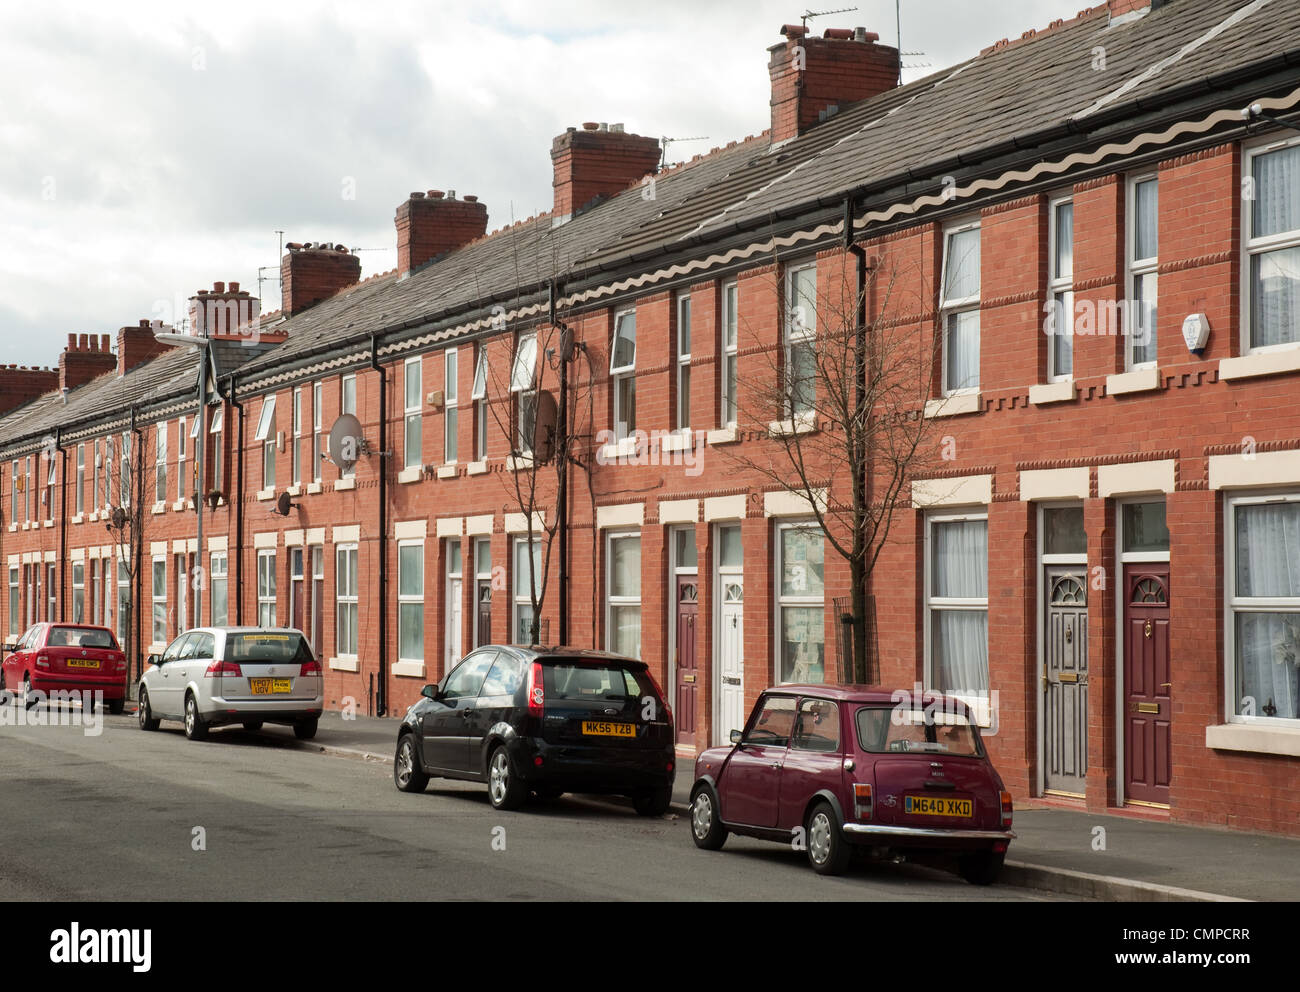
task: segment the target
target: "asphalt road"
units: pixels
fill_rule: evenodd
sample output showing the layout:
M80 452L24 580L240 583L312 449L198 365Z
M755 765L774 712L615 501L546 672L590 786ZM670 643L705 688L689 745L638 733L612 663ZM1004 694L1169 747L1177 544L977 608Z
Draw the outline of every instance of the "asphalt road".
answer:
M424 795L401 794L392 785L390 766L297 750L289 728L216 730L205 743L188 742L174 723L153 734L139 731L132 717L105 717L102 735L87 737L80 727L0 726L0 900L502 900L857 900L880 901L965 900L1040 901L1056 897L1008 886L976 888L947 873L915 865L855 864L847 876L822 879L808 868L805 855L780 845L731 837L722 852L699 852L691 842L687 820L674 815L648 821L616 802L568 797L513 813L494 812L482 786L434 780Z

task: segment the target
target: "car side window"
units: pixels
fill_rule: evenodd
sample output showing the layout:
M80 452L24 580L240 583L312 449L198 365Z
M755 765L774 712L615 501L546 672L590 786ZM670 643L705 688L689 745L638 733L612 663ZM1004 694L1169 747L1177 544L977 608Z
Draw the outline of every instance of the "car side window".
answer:
M179 660L188 660L196 657L196 652L199 642L199 635L195 634L191 634L186 638L185 642L181 647L177 656Z
M800 701L791 744L797 749L821 752L831 752L839 749L839 711L836 702L820 699L806 699Z
M177 660L181 656L181 652L186 648L193 635L185 634L173 641L165 650L161 660L165 662Z
M788 746L795 719L795 701L794 697L773 695L766 697L751 723L744 737L746 743L769 746Z
M470 697L476 697L487 673L497 657L497 651L473 653L455 669L449 679L443 694L444 701Z
M479 692L480 697L499 696L514 696L522 680L523 664L520 660L501 652L486 677Z
M192 649L188 649L187 657L202 659L214 659L215 638L211 633L194 634Z

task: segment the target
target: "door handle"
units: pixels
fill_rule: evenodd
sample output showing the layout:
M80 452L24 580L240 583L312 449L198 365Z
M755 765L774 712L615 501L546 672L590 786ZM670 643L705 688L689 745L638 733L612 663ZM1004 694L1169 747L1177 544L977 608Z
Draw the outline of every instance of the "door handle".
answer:
M1172 688L1172 682L1167 682L1165 683L1161 683L1160 686L1162 688Z
M778 769L782 767L780 762L772 762L770 766L774 769Z

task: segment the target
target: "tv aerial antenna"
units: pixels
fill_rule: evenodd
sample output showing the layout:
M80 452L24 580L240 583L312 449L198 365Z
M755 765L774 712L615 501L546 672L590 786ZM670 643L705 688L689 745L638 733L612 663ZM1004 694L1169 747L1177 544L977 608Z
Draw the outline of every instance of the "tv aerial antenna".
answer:
M660 138L661 143L662 153L660 167L665 167L667 162L669 144L678 143L710 140L707 136L699 136L683 138L675 138L664 136Z
M822 11L816 11L806 10L801 17L802 26L806 29L808 20L818 17L850 12L856 12L860 9L857 7L851 7L832 10Z

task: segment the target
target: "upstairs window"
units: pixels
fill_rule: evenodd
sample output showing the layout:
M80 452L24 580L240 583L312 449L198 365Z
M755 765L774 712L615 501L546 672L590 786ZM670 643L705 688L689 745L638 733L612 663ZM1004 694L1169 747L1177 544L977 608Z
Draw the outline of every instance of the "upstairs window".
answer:
M722 353L720 380L720 395L721 399L720 418L722 427L734 427L737 422L738 379L737 375L738 359L738 283L731 282L724 285L722 289L721 337Z
M163 502L166 498L166 488L167 430L166 423L159 423L156 428L155 479L156 483L155 502Z
M1300 343L1300 140L1292 139L1255 148L1248 152L1245 170L1249 179L1243 226L1246 238L1246 276L1249 285L1243 295L1248 316L1244 344L1248 351L1278 348Z
M76 455L75 515L81 517L85 508L85 486L86 478L85 445L78 445ZM52 516L52 512L47 506L47 516Z
M357 382L355 374L343 376L340 381L340 413L356 416L357 412ZM345 478L355 477L355 467L346 471L340 470L340 477Z
M1050 204L1049 233L1049 294L1052 310L1051 327L1048 336L1047 381L1054 382L1069 380L1073 374L1073 339L1075 311L1073 285L1073 205L1070 199L1054 201Z
M970 223L949 229L945 234L943 268L941 279L940 310L942 341L942 388L944 395L977 391L980 384L980 231L978 223Z
M187 458L187 419L183 417L178 419L177 470L176 488L178 501L185 499L186 493L185 469ZM197 417L193 423L196 428L198 423Z
M485 342L480 342L477 347L475 373L471 396L474 407L474 457L476 461L484 461L487 456L487 420L488 416L487 401L487 348Z
M636 430L636 318L635 311L627 311L617 315L611 349L610 371L613 394L613 417L615 437L618 441L630 436Z
M254 440L263 442L263 489L271 489L275 488L275 466L276 444L275 417L275 395L269 395L264 399Z
M691 300L689 295L678 297L677 306L676 388L677 392L676 415L676 427L680 430L689 430L691 419Z
M455 463L458 459L458 350L450 347L445 353L444 382L444 462L448 464Z
M794 418L810 415L814 411L817 368L815 342L817 305L815 264L788 269L786 281L786 314L784 330L784 354L786 382L784 416Z
M528 333L520 336L518 340L511 372L511 391L516 397L516 451L523 455L531 455L536 424L536 372L538 348L536 333Z
M303 404L302 389L298 388L293 391L292 398L292 459L291 484L295 486L301 485L306 453L306 439L304 435Z
M322 453L323 393L323 384L319 380L312 385L313 396L312 403L313 419L312 426L311 449L312 480L317 483L322 482Z
M1127 364L1128 369L1153 368L1157 362L1158 243L1158 183L1154 177L1140 177L1131 182L1129 196L1128 269L1129 273Z
M404 426L404 446L405 460L404 465L406 469L422 467L422 426L421 407L422 373L420 357L406 361L404 368L404 401L405 405Z

